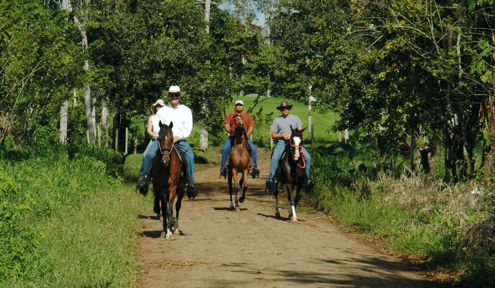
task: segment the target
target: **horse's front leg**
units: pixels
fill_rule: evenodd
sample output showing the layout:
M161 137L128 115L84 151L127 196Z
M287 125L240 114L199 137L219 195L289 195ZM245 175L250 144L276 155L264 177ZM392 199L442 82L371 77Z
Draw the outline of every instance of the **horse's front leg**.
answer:
M241 191L241 195L239 199L240 203L243 203L245 199L245 195L247 188L247 182L246 184L248 177L248 169L246 168L247 169L243 169L243 174L241 179L239 183L239 184Z
M172 237L173 233L174 221L175 223L173 216L173 206L175 198L177 186L174 186L174 185L173 179L170 184L169 182L169 187L173 186L172 188L169 188L169 192L167 202L167 212L166 216L167 220L166 234L166 238L168 238Z
M178 186L177 189L177 193L176 212L176 216L174 228L174 234L176 231L180 234L182 233L179 229L179 213L181 206L181 202L185 192L185 183L184 183L181 181Z
M289 214L289 220L291 220L293 222L297 222L297 217L295 209L295 205L294 200L292 196L292 193L294 186L287 182L286 187L288 197L288 201L289 207L288 206Z
M161 207L163 222L163 233L166 233L167 231L167 216L166 218L167 212L167 205L166 188L162 187L160 187L159 194L160 192L159 198L160 196Z
M238 212L240 211L238 197L237 180L237 169L233 168L232 170L233 174L233 180L232 178L233 186L233 190L235 197L235 205L234 207L236 212ZM231 204L232 206L232 201Z
M233 187L235 182L233 182L233 176L232 169L230 169L228 175L229 193L230 199L230 203L229 207L231 211L232 210L234 209L233 199L232 197L233 195Z

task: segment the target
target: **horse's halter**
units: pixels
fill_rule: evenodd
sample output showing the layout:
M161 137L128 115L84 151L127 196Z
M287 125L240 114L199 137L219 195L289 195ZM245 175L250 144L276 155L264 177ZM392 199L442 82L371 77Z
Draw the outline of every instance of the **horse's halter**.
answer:
M302 137L298 136L294 136L292 137L291 138L290 146L294 151L293 160L296 161L298 161L299 160L302 140Z
M173 135L169 130L171 131L172 127L170 126L164 125L160 125L160 130L158 139L159 143L158 145L160 153L162 157L162 160L163 164L167 165L170 160L170 157L171 151L173 147ZM164 147L161 146L164 145Z

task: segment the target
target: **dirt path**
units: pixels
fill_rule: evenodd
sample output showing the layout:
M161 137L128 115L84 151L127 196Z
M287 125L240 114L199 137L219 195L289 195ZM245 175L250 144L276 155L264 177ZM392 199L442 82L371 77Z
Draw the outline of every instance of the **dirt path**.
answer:
M142 216L142 230L138 239L136 256L140 270L137 287L427 287L431 286L419 272L396 259L379 253L340 232L325 215L304 206L298 207L298 223L292 223L274 218L274 198L264 193L263 189L268 169L268 155L261 155L260 160L261 177L255 181L251 179L245 202L241 206L241 212L237 213L228 210L228 187L225 180L218 178L218 167L213 167L197 172L196 180L200 191L199 197L194 201L184 200L180 216L180 226L185 235L177 236L170 240L160 237L161 229L161 221ZM281 216L287 218L287 208ZM153 216L150 203L150 210L148 216ZM286 203L286 197L282 197L282 203Z

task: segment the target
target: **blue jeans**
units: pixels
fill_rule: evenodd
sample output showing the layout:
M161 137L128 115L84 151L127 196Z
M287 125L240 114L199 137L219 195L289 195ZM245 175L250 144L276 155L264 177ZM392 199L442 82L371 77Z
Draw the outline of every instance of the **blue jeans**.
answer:
M186 140L182 140L175 143L176 146L181 154L182 160L186 167L188 176L188 181L191 185L195 183L194 174L194 154L191 147L188 142L184 141Z
M286 145L285 141L278 141L274 149L271 160L270 165L270 170L268 178L268 181L273 180L275 177L276 172L279 166L279 162L285 149ZM306 147L301 147L301 151L305 154L306 162L305 171L308 178L309 178L310 174L311 158L309 152L304 148Z
M150 170L152 165L152 161L157 152L158 148L158 140L155 140L151 139L146 149L143 154L142 162L139 174L139 176L146 176Z
M221 153L222 155L221 160L220 171L222 172L226 165L227 160L229 156L230 150L231 150L233 141L231 137L228 137L225 142L223 147L222 148ZM250 155L254 166L257 166L257 154L256 147L253 142L249 139L248 138L247 142L250 148Z

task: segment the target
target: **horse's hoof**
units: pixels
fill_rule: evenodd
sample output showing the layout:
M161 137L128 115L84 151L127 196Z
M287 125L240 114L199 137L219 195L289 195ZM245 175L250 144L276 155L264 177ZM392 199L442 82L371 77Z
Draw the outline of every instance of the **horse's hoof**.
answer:
M277 211L275 214L275 217L278 219L280 219L281 215L280 216L280 212Z
M160 220L161 214L159 213L157 213L155 219Z
M297 220L298 222L297 217L295 217L291 216L290 219L291 222L297 222Z
M240 212L241 210L239 206L236 206L235 209L236 212Z
M230 210L234 210L235 208L233 207L235 207L231 202L229 208Z
M171 239L173 235L173 233L169 231L168 231L165 236L166 239Z
M244 202L245 198L246 197L242 196L239 198L239 202L242 203Z

